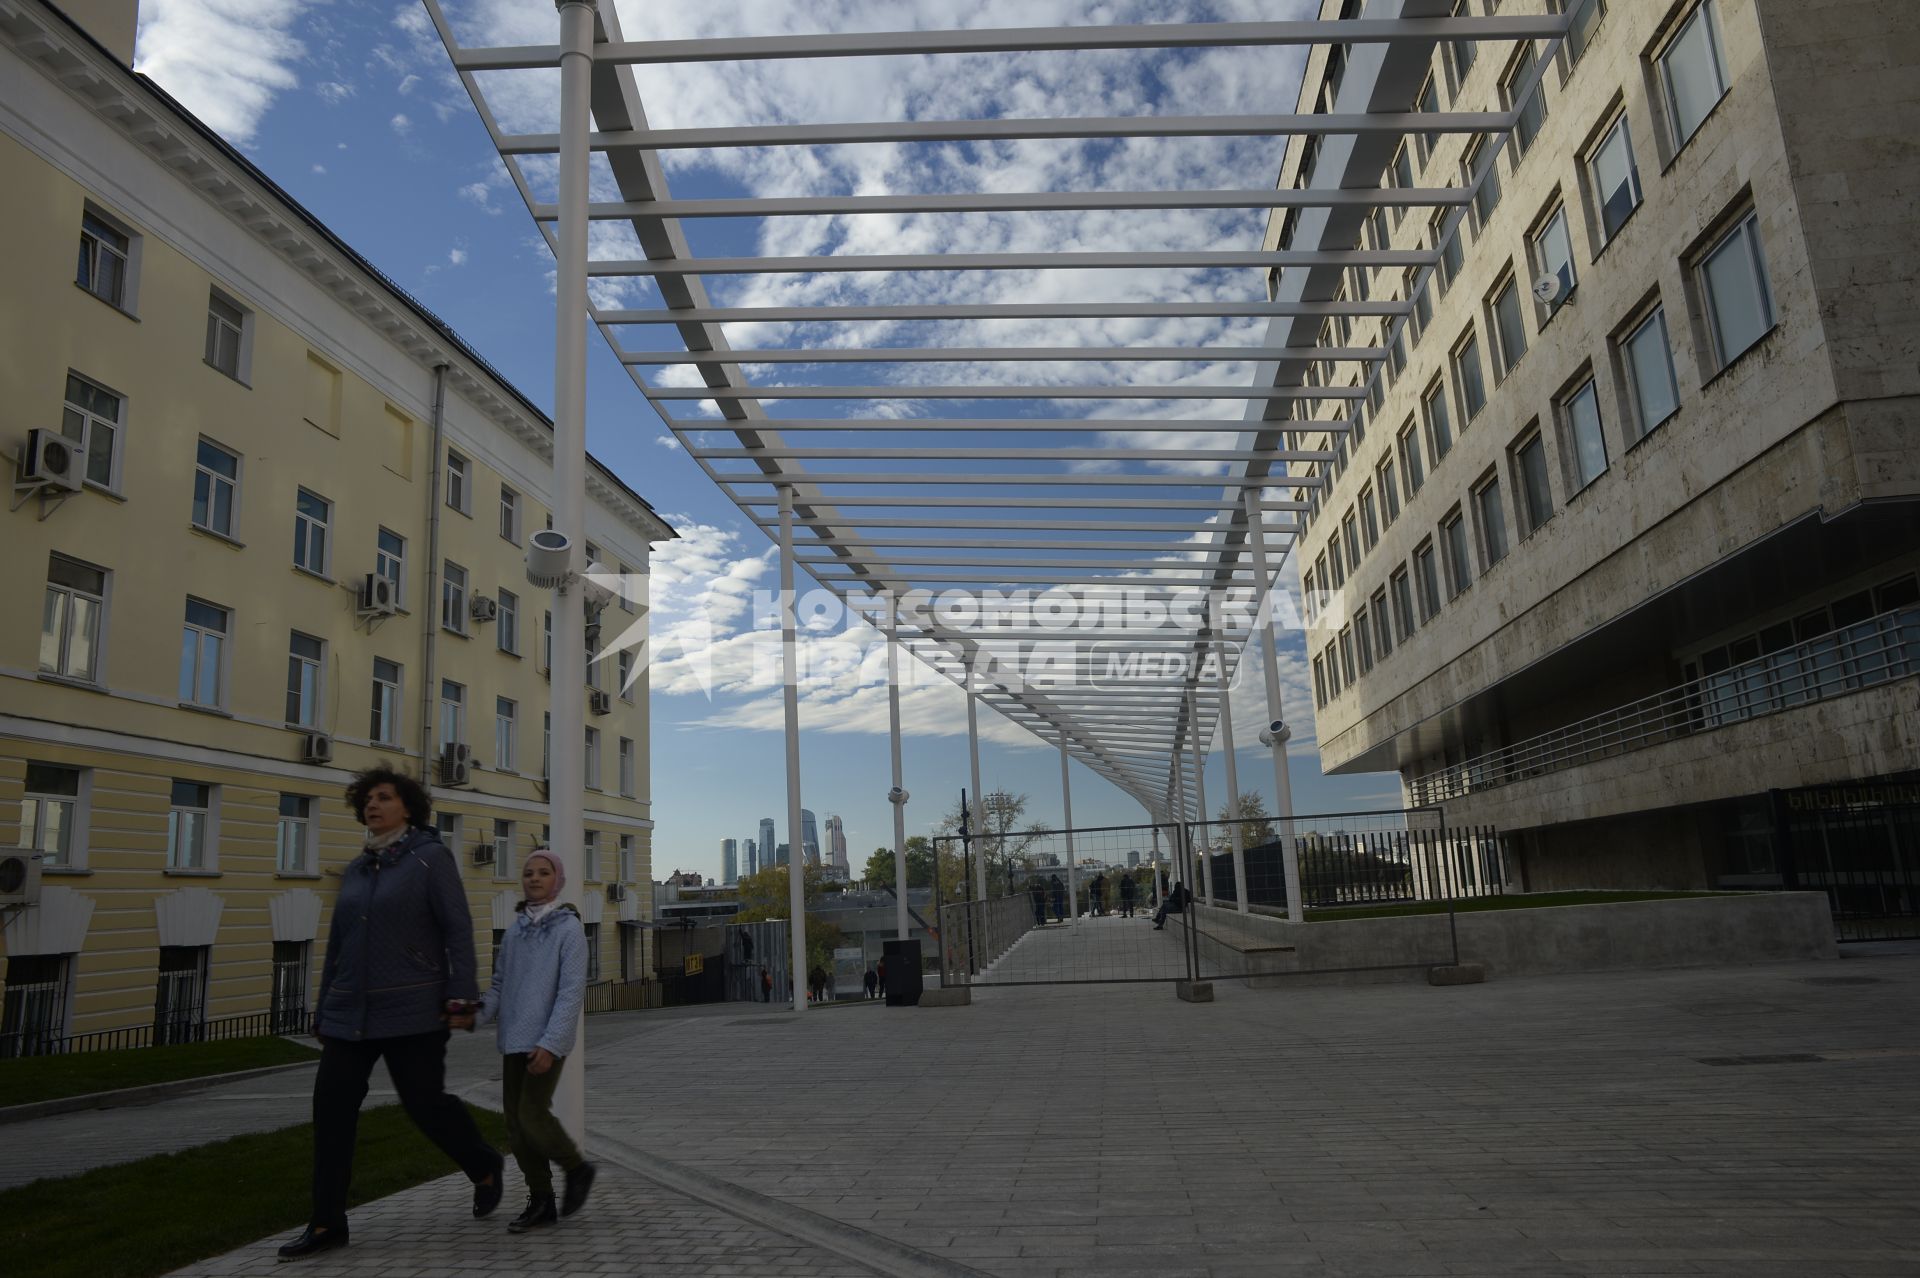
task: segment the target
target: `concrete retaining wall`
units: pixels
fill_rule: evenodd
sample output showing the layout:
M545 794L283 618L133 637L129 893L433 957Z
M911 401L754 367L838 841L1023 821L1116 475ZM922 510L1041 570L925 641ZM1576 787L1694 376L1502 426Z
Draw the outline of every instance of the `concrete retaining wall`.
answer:
M1460 963L1484 963L1492 977L1647 968L1724 965L1836 958L1837 949L1826 895L1816 892L1789 892L1468 912L1457 915ZM1192 916L1203 929L1202 963L1254 977L1279 977L1288 981L1331 969L1398 968L1345 973L1342 981L1422 980L1426 967L1454 962L1445 914L1301 924L1214 907L1196 906Z

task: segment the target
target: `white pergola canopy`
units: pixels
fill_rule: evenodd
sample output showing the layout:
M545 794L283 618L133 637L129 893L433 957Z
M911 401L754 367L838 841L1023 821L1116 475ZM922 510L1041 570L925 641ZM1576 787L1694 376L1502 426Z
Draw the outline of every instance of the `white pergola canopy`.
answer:
M1191 814L1193 787L1179 780L1215 731L1228 681L1194 659L1216 653L1229 677L1262 625L1251 603L1269 594L1314 490L1378 377L1414 297L1535 89L1570 21L1564 14L1451 18L1452 0L1372 0L1344 19L627 40L611 0L599 1L592 69L592 149L618 193L588 206L593 222L621 224L631 256L593 258L590 278L650 278L658 308L591 307L591 318L678 442L751 522L773 534L790 497L797 563L853 606L997 592L986 609L911 607L898 612L898 639L916 656L1165 817ZM1342 63L1318 113L919 119L651 129L633 69L636 65L814 59L821 76L857 74L860 58L1321 45ZM1091 146L1142 138L1293 137L1316 149L1299 185L1272 189L1273 172L1240 174L1235 189L880 192L674 199L659 152L864 145L934 146L1040 139ZM1211 211L1287 211L1279 247L698 257L690 249L683 221L872 215ZM557 252L558 207L535 193L562 135L505 133L482 85L560 66L561 47L462 48L439 0L426 5L529 213ZM1418 98L1440 43L1547 41L1501 111L1418 111ZM1030 321L1236 320L1255 341L1188 344L940 345L929 340ZM1392 186L1393 155L1411 134L1485 134L1473 172L1457 187ZM706 277L833 276L845 286L817 305L715 305ZM1081 300L978 300L977 272L1062 272L1102 284ZM1440 236L1417 248L1359 247L1375 209L1440 212ZM1346 294L1342 279L1385 267L1406 285ZM922 290L911 303L885 300L888 278L911 274ZM727 328L754 341L782 333L796 345L733 347ZM1371 340L1324 342L1328 323ZM1060 628L1059 614L1076 609L1098 623ZM683 349L649 349L667 324ZM1193 619L1172 626L1156 616L1171 604ZM883 345L848 345L869 330L887 335ZM938 285L952 300L923 300Z

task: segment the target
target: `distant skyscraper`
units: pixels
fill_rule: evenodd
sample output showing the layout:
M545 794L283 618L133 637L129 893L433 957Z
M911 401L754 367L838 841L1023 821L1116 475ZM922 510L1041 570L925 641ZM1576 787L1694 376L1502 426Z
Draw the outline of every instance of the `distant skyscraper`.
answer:
M820 859L820 845L815 815L812 811L802 808L801 813L800 845L804 864L818 864Z
M758 842L759 854L759 865L762 870L769 868L777 863L775 859L776 848L775 843L775 823L771 817L760 818Z
M737 883L739 878L738 853L738 842L733 839L723 839L722 844L723 870L723 883L729 885Z
M774 854L776 865L786 865L789 861L789 844L784 842L777 845Z
M1140 863L1140 853L1138 849L1129 850L1127 864L1129 868L1137 867Z
M744 872L749 875L756 873L763 868L757 836L750 836L742 842L742 849L745 863Z
M830 815L826 822L828 844L827 849L831 865L843 871L850 870L842 818L837 815Z

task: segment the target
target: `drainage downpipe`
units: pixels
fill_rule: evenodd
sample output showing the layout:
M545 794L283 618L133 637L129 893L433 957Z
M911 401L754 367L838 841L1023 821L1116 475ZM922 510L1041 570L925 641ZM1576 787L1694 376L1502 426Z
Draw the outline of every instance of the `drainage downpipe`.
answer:
M437 688L437 652L439 572L442 510L441 491L443 464L446 384L449 364L435 365L433 387L427 521L427 558L421 614L424 621L420 737L421 781L431 794L434 778L435 699Z

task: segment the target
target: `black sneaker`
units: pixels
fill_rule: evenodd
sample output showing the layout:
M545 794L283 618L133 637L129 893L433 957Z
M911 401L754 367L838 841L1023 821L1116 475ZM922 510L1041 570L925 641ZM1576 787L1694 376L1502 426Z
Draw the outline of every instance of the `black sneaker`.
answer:
M345 1226L319 1228L309 1225L298 1238L278 1248L278 1257L281 1262L297 1260L326 1251L347 1246L349 1241L349 1232Z
M596 1168L594 1164L585 1161L565 1173L565 1185L559 1213L562 1217L571 1216L583 1206L596 1176Z
M530 1195L527 1205L521 1214L507 1225L509 1233L519 1234L556 1223L558 1216L553 1195Z
M482 1218L489 1215L497 1208L503 1197L505 1158L496 1153L496 1161L489 1181L474 1182L472 1213L475 1218Z

